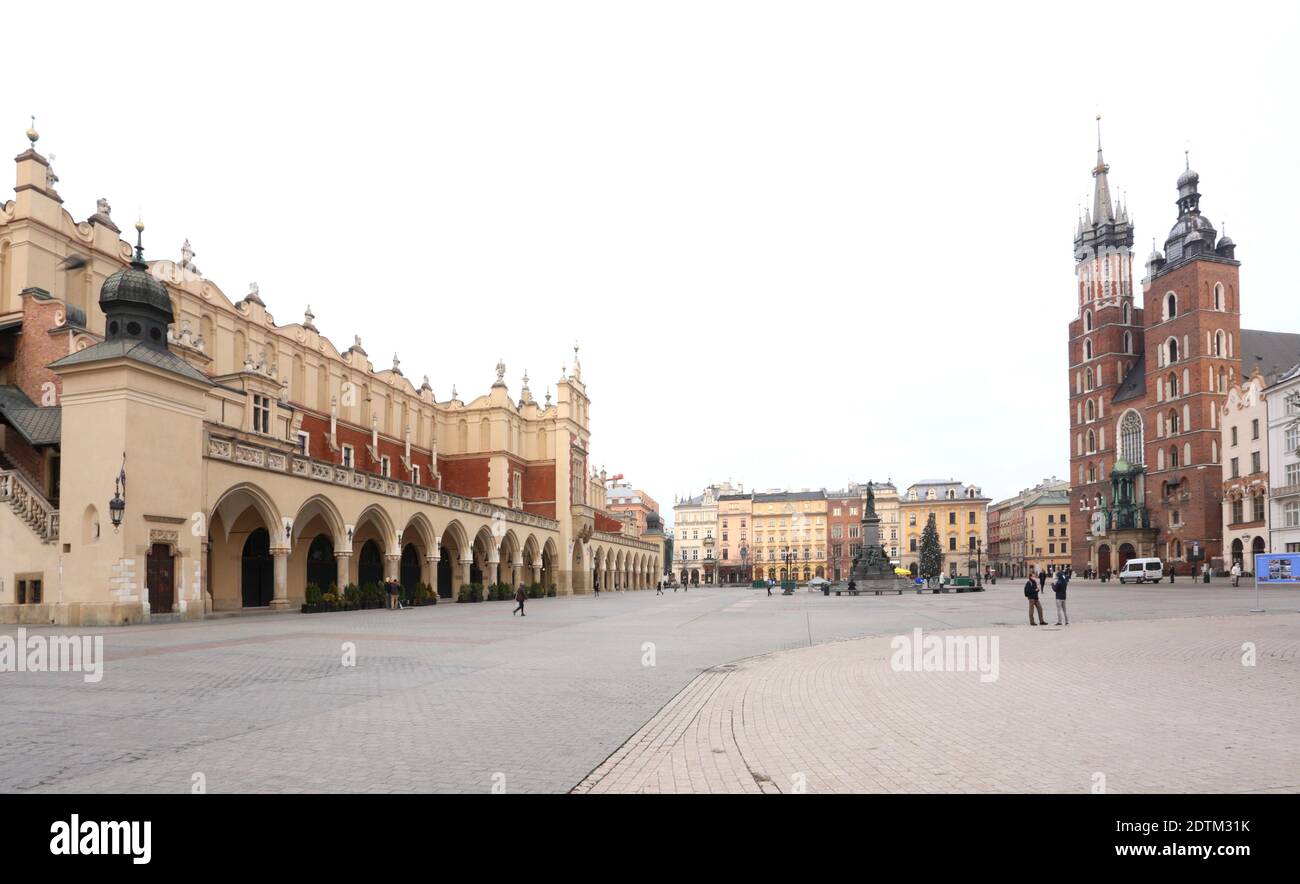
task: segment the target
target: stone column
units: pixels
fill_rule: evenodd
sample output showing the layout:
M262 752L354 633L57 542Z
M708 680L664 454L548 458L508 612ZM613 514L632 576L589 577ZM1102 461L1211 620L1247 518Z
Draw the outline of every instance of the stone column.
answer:
M287 592L287 563L290 550L286 548L272 549L273 561L274 587L273 598L269 606L273 609L283 610L289 608L289 602Z
M531 569L532 571L532 582L534 583L541 584L542 580L542 569L540 564L534 564Z
M511 569L512 571L511 587L517 587L520 582L520 576L522 568L522 563L512 563Z
M500 582L500 565L498 560L493 560L488 562L484 577L486 585L493 585Z
M468 585L471 581L471 567L473 563L472 558L462 558L461 563L461 586Z
M336 565L336 576L337 590L341 597L343 591L350 581L350 568L351 552L339 552L335 551Z

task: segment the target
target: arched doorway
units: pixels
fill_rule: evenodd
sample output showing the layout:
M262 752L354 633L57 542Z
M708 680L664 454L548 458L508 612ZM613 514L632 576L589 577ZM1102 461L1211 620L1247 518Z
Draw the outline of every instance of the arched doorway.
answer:
M1262 536L1257 536L1252 543L1252 557L1249 570L1255 572L1255 555L1263 555L1266 551L1265 542Z
M170 546L164 543L155 543L151 547L147 557L147 583L148 597L151 613L169 613L173 611L175 594L174 561Z
M440 549L440 555L437 567L437 591L440 598L447 599L452 598L452 587L453 571L452 554L444 544Z
M361 550L358 568L358 586L365 587L368 583L380 584L384 581L382 556L378 544L371 540L367 540Z
M418 548L413 544L408 543L403 549L401 558L400 571L400 582L403 588L413 590L421 581L421 558Z
M1242 565L1243 569L1245 568L1244 561L1244 546L1242 540L1239 538L1233 540L1231 550L1232 560L1234 563Z
M1131 544L1125 543L1119 549L1119 569L1122 570L1127 562L1131 559L1136 557L1136 551Z
M1111 550L1108 544L1102 544L1098 549L1098 571L1103 574L1111 570Z
M244 544L241 557L241 591L243 608L269 607L274 591L274 567L270 549L269 533L264 527L259 527L250 533Z
M314 585L324 591L336 586L337 578L337 567L334 556L333 540L327 534L318 534L313 539L308 550L306 580L308 585Z
M909 565L909 570L912 577L915 578L918 574L918 564L914 562Z

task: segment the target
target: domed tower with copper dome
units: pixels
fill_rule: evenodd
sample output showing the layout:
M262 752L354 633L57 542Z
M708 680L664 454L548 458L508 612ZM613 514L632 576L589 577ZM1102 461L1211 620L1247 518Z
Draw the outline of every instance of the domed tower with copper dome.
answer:
M166 286L150 272L143 258L142 236L144 223L136 222L137 242L130 266L114 273L105 280L99 295L99 304L106 317L106 340L138 340L156 349L166 349L168 327L174 320L172 304Z
M1218 417L1228 392L1241 375L1239 268L1232 239L1220 237L1201 209L1200 177L1187 160L1176 182L1178 216L1165 241L1163 255L1153 252L1143 284L1146 364L1144 423L1145 429L1146 504L1150 511L1152 528L1158 530L1157 556L1182 568L1199 568L1201 563L1221 555L1222 516L1220 500L1223 455Z

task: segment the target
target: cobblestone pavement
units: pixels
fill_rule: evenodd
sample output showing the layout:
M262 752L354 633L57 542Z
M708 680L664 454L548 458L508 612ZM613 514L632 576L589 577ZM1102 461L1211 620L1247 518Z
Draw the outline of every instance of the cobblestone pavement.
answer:
M0 791L185 792L201 773L210 792L487 792L498 782L509 792L714 789L790 791L793 773L804 772L808 789L954 790L1087 788L1093 771L1105 772L1111 789L1297 789L1297 643L1300 639L1300 590L1268 590L1265 615L1244 615L1254 603L1254 590L1184 584L1172 588L1072 585L1070 630L1028 630L1018 584L1004 581L987 593L854 598L730 589L629 593L529 601L527 619L511 617L512 603L450 604L408 611L257 615L200 622L84 631L105 636L105 677L90 685L77 673L0 672ZM971 673L899 675L874 669L894 633L980 628L1002 638L1000 678L984 685ZM1236 662L1242 641L1257 642L1260 664L1249 671ZM356 645L356 666L341 663L347 642ZM29 635L76 634L48 626Z

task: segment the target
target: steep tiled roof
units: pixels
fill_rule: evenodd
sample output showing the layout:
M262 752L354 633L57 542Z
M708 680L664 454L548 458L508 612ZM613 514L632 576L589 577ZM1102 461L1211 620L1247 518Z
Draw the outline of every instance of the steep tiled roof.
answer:
M40 407L34 404L17 386L3 384L0 388L0 419L11 426L30 444L35 446L57 444L61 434L61 408L57 406Z

